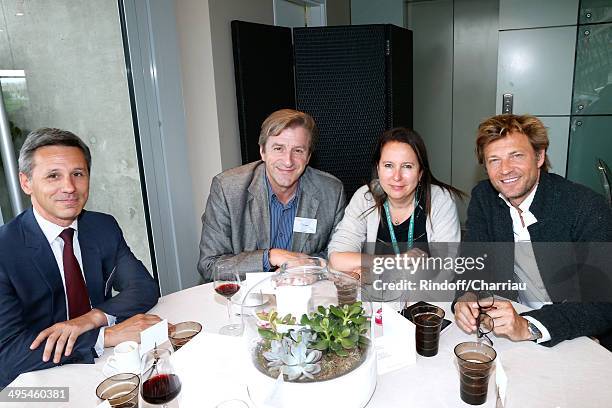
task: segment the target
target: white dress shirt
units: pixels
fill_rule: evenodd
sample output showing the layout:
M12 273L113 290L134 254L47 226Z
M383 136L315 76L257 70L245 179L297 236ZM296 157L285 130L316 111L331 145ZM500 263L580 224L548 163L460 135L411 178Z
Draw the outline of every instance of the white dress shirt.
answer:
M59 226L45 219L33 208L34 216L37 222L50 245L58 267L64 287L67 316L66 314L66 320L69 320L69 314L68 299L66 293L65 277L63 265L63 257L64 241L59 236L66 227ZM74 254L79 264L84 281L86 282L83 269L83 265L80 247L78 239L78 223L76 218L68 228L73 228L75 231L73 238L73 244ZM105 327L100 328L98 339L95 345L95 350L99 358L104 353L104 333ZM106 314L108 326L114 325L117 317Z
M512 221L515 246L515 253L514 268L515 280L526 283L526 291L522 292L519 291L519 302L527 305L534 309L540 309L543 305L552 303L543 283L536 261L532 246L528 227L538 222L537 219L529 210L538 187L537 184L526 198L517 208L512 205L509 200L500 193L499 195L509 207ZM550 334L546 327L536 319L530 316L522 316L535 325L539 329L542 334L541 338L537 340L537 344L551 340Z

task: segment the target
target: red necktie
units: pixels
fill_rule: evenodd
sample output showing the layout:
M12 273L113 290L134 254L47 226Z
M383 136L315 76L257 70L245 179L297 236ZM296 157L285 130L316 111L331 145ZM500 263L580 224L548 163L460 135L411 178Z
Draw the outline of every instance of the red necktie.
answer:
M78 262L74 254L73 245L73 241L74 229L68 228L62 231L60 238L64 241L63 260L66 293L68 301L69 319L73 319L82 315L90 311L91 309L87 288Z

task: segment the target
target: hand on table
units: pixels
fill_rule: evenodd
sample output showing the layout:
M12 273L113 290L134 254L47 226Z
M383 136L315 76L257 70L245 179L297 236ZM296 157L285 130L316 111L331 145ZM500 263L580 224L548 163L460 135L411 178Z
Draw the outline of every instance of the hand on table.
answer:
M345 272L343 272L352 278L353 278L357 280L361 280L362 272L362 268L360 267L361 268L356 268L351 271Z
M161 321L161 320L158 316L151 314L138 314L122 322L106 328L104 332L104 347L111 347L128 340L135 341L140 343L140 332L152 326Z
M405 252L404 255L411 258L428 257L428 253L419 248L415 247L413 247Z
M506 301L496 300L494 306L486 312L494 321L494 327L493 332L497 335L503 335L514 341L520 341L529 340L531 336L528 327L528 323L526 319L518 314L510 301Z
M283 249L274 248L269 250L269 262L271 266L275 266L280 267L284 263L290 260L298 259L307 257L307 255L302 253L288 251Z
M479 313L479 309L476 296L473 292L468 292L458 299L454 307L454 313L456 324L464 331L471 334L477 330L476 324Z
M62 352L66 357L72 353L74 345L78 337L84 332L101 327L108 324L107 319L104 313L97 309L92 309L91 311L77 318L58 323L40 332L33 342L30 346L30 350L35 350L46 340L45 347L43 353L42 360L47 363L53 353L53 362L57 364L61 361Z

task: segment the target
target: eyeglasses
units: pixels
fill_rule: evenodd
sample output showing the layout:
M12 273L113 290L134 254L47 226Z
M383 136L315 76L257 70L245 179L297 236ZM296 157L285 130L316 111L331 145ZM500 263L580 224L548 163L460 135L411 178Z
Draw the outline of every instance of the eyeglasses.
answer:
M477 301L479 312L477 320L477 337L481 342L483 338L488 342L490 346L493 346L493 342L488 335L494 328L494 320L489 314L485 313L493 307L495 299L493 293L488 291L480 291L478 294Z

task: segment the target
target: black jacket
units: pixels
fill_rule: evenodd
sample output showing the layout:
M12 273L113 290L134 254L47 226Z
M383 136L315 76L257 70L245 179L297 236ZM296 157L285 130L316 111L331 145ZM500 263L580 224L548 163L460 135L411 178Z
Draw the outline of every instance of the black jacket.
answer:
M603 302L612 300L612 281L610 277L610 264L605 265L601 258L610 257L610 252L601 254L612 246L612 212L602 196L581 185L573 183L555 174L542 171L537 189L529 211L539 220L528 228L536 260L545 288L555 304L525 313L541 322L550 332L551 340L544 345L552 346L564 340L586 335L597 335L612 330L612 303ZM514 270L513 229L509 208L488 179L481 182L473 189L468 211L466 242L507 242L509 250L502 250L499 245L495 251L495 258L490 265L493 280L504 282L512 279ZM603 268L589 268L593 255ZM516 292L510 292L507 296L516 300Z

